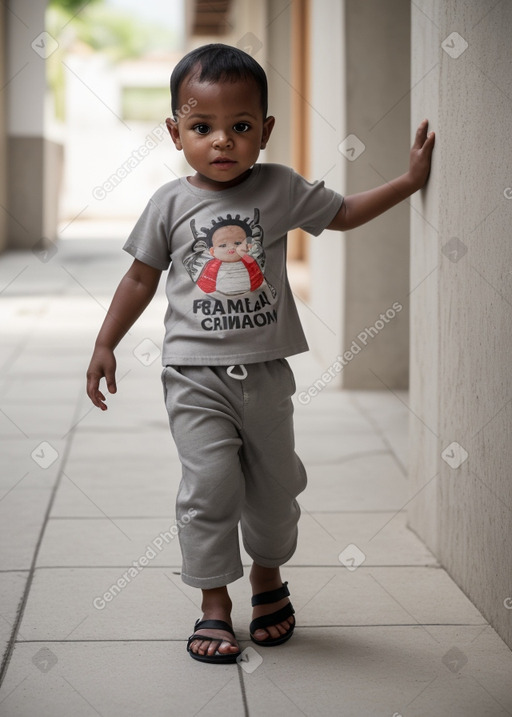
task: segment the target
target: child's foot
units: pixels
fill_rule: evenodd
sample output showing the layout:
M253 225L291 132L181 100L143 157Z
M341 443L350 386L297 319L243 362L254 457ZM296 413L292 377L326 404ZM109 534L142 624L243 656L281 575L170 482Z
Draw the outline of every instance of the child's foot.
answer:
M264 592L271 591L281 588L283 584L280 574L279 568L264 568L253 563L250 575L250 579L253 595L257 595ZM278 639L290 632L295 624L295 620L292 614L290 616L264 628L258 628L252 633L252 637L258 642L273 641ZM280 610L290 603L289 597L285 597L275 602L253 606L253 620L257 618L271 614Z
M204 656L214 656L216 652L225 655L238 654L240 649L236 640L232 634L226 630L205 628L193 632L198 637L190 643L190 651L197 655ZM203 601L202 605L203 613L202 620L222 620L232 627L231 618L231 612L232 604L226 588L219 588L210 590L203 590ZM201 635L205 635L205 639L199 639ZM218 636L217 640L211 639Z
M214 656L217 652L223 655L240 654L240 649L236 640L232 634L225 630L205 628L193 632L196 637L190 644L190 651L197 655L204 656ZM224 618L215 617L217 618L207 617L206 612L202 619L206 620L210 619L221 620ZM208 639L197 639L200 635L208 636ZM231 626L231 621L229 619L224 621ZM211 639L218 636L217 640Z

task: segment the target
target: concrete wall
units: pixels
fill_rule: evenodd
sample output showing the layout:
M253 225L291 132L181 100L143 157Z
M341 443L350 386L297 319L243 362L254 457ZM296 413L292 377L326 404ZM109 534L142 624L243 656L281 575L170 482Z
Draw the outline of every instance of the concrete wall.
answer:
M336 147L346 134L345 123L346 117L345 64L344 40L345 34L343 4L337 0L311 0L311 58L310 163L311 179L323 179L328 186L344 195L346 186L346 162ZM326 231L319 237L312 237L309 243L309 256L311 276L309 310L303 312L310 348L326 367L334 362L343 345L345 307L345 237L339 233ZM342 385L340 377L330 385Z
M407 171L409 160L410 110L408 98L410 87L410 0L365 0L349 0L346 4L347 133L356 135L367 147L355 161L347 161L346 194L361 192L383 183ZM343 387L348 388L408 388L409 316L408 312L409 268L409 205L403 203L371 222L346 234L346 307L344 345L349 347L354 339L363 347L356 359L347 364L343 372ZM383 329L380 314L389 311ZM395 315L392 306L396 301L402 308Z
M2 91L0 94L0 253L7 247L7 184L6 180L7 156L6 128L5 124L6 104L6 94ZM6 63L5 50L6 28L6 5L0 4L0 43L1 47L0 56L0 87L5 87L6 78L5 65Z
M424 539L459 585L512 648L512 441L512 391L510 309L512 302L512 246L510 240L512 212L512 103L511 44L512 30L512 3L476 0L432 0L412 9L412 125L427 115L437 133L434 165L428 189L414 197L411 224L411 392L410 456L411 496L416 496L409 505L410 526Z
M291 109L291 98L292 88L290 84L291 72L291 8L288 0L267 0L267 23L265 40L266 44L266 58L265 69L267 74L269 87L269 113L277 118L268 147L265 151L265 157L267 161L289 165L291 156L291 133L290 128L292 124Z
M410 6L408 0L364 0L347 0L343 3L327 0L314 0L312 11L312 34L313 80L311 149L313 175L345 194L352 194L381 184L407 170L410 144L409 102L410 80ZM355 343L354 358L349 360L341 375L343 388L407 388L408 382L409 206L404 203L366 225L342 235L326 233L310 243L312 270L312 308L329 330L315 322L319 335L313 348L327 367ZM402 307L397 313L390 308L396 301ZM389 309L386 322L380 318Z
M7 129L8 185L7 200L9 215L7 231L10 248L29 249L43 240L55 240L57 233L57 206L63 158L61 145L45 137L46 59L55 47L56 41L45 32L46 0L10 0L10 11L6 17L7 53L7 71L8 83L6 88L7 114Z

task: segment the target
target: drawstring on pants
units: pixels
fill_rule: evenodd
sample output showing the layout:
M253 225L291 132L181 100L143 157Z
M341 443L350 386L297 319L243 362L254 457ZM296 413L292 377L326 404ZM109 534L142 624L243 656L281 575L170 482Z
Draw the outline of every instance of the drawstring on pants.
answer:
M238 380L243 380L247 377L248 373L244 365L240 364L241 365L232 365L227 368L227 372L228 376ZM236 368L240 369L241 373L233 373Z

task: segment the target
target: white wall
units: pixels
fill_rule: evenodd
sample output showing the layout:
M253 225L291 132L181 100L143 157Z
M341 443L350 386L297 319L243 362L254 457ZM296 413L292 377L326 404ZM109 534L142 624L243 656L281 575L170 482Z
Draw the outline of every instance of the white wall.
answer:
M411 228L412 273L411 318L411 422L410 463L411 485L410 524L438 556L448 571L511 648L512 643L512 581L512 441L512 391L510 309L512 302L512 245L510 239L512 212L512 129L510 56L512 31L512 4L465 0L432 0L412 9L413 82L418 82L412 96L413 121L429 116L437 133L434 163L428 190L414 198Z
M7 83L4 90L6 94L7 146L7 193L8 215L7 225L8 245L13 248L28 249L44 245L50 240L56 239L58 195L62 166L62 146L48 137L45 123L46 61L57 45L57 41L45 31L46 0L11 0L6 16L7 38Z
M363 3L356 0L312 0L312 94L310 151L312 160L312 178L321 179L344 195L369 190L406 171L409 161L410 33L408 0L367 0ZM312 278L312 306L316 320L312 321L313 349L326 367L332 365L338 355L344 354L346 364L339 377L344 388L408 388L409 206L404 203L381 217L355 230L341 234L328 232L310 243ZM360 154L343 153L345 139L363 149ZM394 304L401 307L397 312L392 308Z
M1 207L5 207L7 203L7 148L5 119L6 107L6 102L5 93L0 93L0 253L7 247L7 214ZM6 29L6 18L7 10L3 4L0 8L0 39L5 43ZM5 57L3 52L0 57L0 82L3 87L6 81L5 76L6 76Z
M346 189L345 160L336 147L346 134L346 115L345 56L344 39L345 35L343 3L338 0L311 0L311 70L310 155L311 179L323 179L328 186L344 195ZM318 238L311 237L310 245L311 294L310 309L304 313L311 350L327 368L334 363L343 345L344 319L346 311L345 298L345 237L337 232L326 231ZM335 384L340 385L340 377Z
M12 136L31 136L42 137L44 133L44 109L46 86L45 63L45 54L51 47L45 35L41 36L45 29L45 20L46 0L10 0L10 10L6 13L7 29L7 81L7 133Z

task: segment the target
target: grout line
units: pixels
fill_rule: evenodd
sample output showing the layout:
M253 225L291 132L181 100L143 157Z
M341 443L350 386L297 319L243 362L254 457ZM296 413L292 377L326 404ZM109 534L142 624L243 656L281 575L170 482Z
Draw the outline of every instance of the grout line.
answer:
M114 520L169 520L169 514L165 515L133 516L120 515L116 516L116 515L110 516ZM49 520L95 520L104 521L109 519L102 516L90 516L56 515L50 517ZM121 490L124 488L120 487L118 488ZM386 511L390 513L394 511Z
M469 623L465 622L461 623L441 623L419 622L409 623L378 623L338 624L296 625L296 630L332 629L365 628L382 628L411 627L415 628L423 626L434 627L461 627L478 628L483 625L490 626L486 621L479 623ZM43 643L47 644L100 643L157 643L161 642L168 643L181 643L186 642L186 638L115 638L111 639L105 638L86 638L71 640L45 638L47 639L38 639L16 640L16 644L20 645L25 644L36 644ZM245 638L240 638L238 642L243 642L252 643L249 637Z
M348 509L338 510L313 510L307 511L311 515L326 515L349 514L373 514L377 515L394 514L402 509L401 507L396 507L391 509L356 509L352 510ZM167 515L131 516L121 515L113 515L111 519L120 520L165 520L170 517ZM93 520L104 521L108 519L103 516L89 516L57 515L49 517L49 520Z
M238 669L239 685L241 693L243 707L244 713L244 717L249 717L249 710L248 699L245 686L244 677L243 673L244 671L238 663Z
M133 566L129 564L95 565L80 564L66 565L39 565L34 568L34 571L47 570L125 570ZM358 566L358 569L365 570L369 568L375 569L384 568L388 569L391 568L429 568L438 569L442 567L439 563L431 564L424 562L420 563L386 564L366 564ZM338 562L337 563L313 564L286 564L286 569L292 568L299 569L325 569L337 568L341 571L347 569ZM180 570L175 575L181 575L181 565L167 565L169 564L155 565L151 564L144 567L143 570ZM23 570L12 569L0 572L28 572L27 568ZM251 562L243 563L243 567L250 568L252 564Z
M412 623L374 623L370 624L366 623L362 624L336 624L314 625L297 625L295 629L299 630L304 629L329 628L336 628L387 627L391 628L398 627L419 627L423 626L434 627L472 627L477 628L483 625L488 625L490 624L485 622L479 623L440 623L418 622Z

